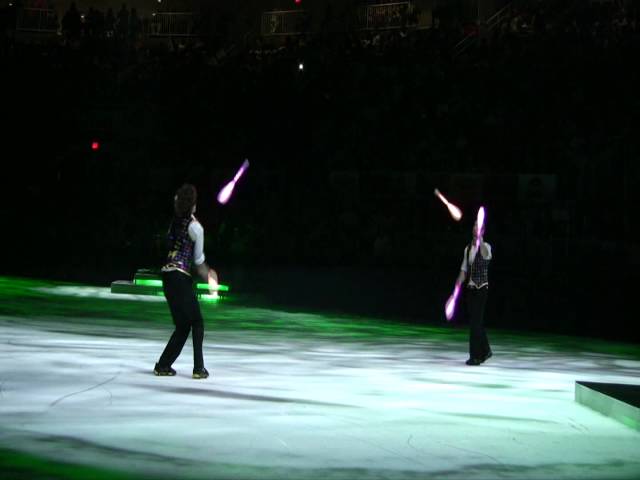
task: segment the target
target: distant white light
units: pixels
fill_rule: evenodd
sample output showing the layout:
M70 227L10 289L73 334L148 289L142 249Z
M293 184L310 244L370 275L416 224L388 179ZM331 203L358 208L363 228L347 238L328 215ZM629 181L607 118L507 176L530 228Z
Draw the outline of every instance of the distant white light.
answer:
M300 71L304 70L304 65L303 63L299 63L298 68Z

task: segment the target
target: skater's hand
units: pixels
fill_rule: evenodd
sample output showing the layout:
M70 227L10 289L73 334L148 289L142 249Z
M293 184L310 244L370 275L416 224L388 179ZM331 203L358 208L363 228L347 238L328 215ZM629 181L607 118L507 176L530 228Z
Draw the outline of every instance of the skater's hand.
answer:
M209 286L209 291L211 295L215 295L217 294L218 286L218 276L214 269L209 268L207 281Z

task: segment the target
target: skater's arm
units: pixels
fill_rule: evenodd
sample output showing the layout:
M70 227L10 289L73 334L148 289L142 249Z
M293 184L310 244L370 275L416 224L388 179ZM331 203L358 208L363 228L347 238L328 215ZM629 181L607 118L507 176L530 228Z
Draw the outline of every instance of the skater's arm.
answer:
M204 262L199 265L196 265L195 270L199 277L209 285L209 291L212 295L216 293L218 289L218 277L217 273L214 269L210 268L206 262Z
M462 285L464 282L466 277L466 273L468 269L467 262L467 248L465 248L463 255L463 260L461 265L459 274L456 281L456 285Z
M199 265L205 261L205 257L203 249L204 247L204 231L202 226L194 217L194 221L189 224L189 236L194 242L193 259L195 264Z
M200 223L194 219L189 226L189 235L195 243L194 246L194 260L195 270L197 274L203 281L208 283L210 292L212 294L218 290L218 275L206 262L203 250L204 240L204 231Z
M486 260L491 260L492 256L491 245L485 242L482 242L480 248L481 253L482 257Z
M203 261L200 265L195 265L195 270L199 278L205 282L209 282L209 272L212 271L215 273L209 266L206 262ZM215 279L217 279L217 275L215 275Z
M206 262L203 249L204 241L204 231L200 223L193 217L194 220L189 224L189 236L194 242L193 259L195 270L199 278L206 282L209 280L209 272L210 268Z

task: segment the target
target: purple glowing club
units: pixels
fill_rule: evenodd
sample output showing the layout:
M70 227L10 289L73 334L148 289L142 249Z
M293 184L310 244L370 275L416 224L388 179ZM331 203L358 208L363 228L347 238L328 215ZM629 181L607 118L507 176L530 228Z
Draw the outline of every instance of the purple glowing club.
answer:
M476 242L476 248L478 248L480 244L480 236L484 225L485 215L485 210L483 206L481 206L478 211L476 224L477 226L477 232L478 234Z
M222 188L217 197L218 202L225 205L231 196L235 186L237 182L249 166L249 162L246 158L245 160L236 174L232 180Z
M445 315L447 320L449 321L452 319L455 309L457 300L460 290L460 284L456 283L453 294L449 298L446 303L445 308Z

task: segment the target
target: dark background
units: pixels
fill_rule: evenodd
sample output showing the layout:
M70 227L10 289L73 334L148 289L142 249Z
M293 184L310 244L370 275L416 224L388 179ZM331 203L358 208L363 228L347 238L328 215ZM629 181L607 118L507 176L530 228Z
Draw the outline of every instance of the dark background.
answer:
M488 208L486 240L494 246L487 326L639 341L633 295L640 265L637 222L640 94L638 2L558 2L518 2L497 28L474 39L470 48L456 56L454 45L470 31L463 12L443 2L432 10L430 28L417 28L410 18L402 28L364 30L315 18L310 34L270 38L249 30L238 41L238 19L210 11L197 36L175 39L145 35L144 27L108 36L103 27L63 28L58 36L15 29L23 5L2 4L3 140L2 273L109 285L110 281L130 279L138 268L159 268L165 255L164 235L171 218L173 193L184 182L193 182L199 190L198 217L205 228L207 260L241 298L287 306L379 315L423 323L443 323L443 305L453 286L479 205ZM226 207L214 201L218 192L246 157L252 164ZM466 216L456 224L432 193L436 186L463 210Z

